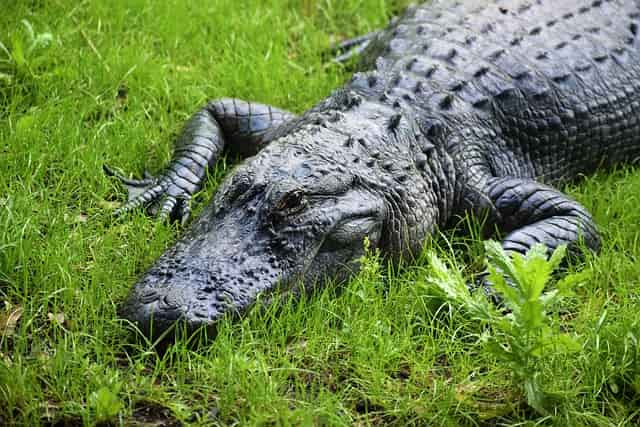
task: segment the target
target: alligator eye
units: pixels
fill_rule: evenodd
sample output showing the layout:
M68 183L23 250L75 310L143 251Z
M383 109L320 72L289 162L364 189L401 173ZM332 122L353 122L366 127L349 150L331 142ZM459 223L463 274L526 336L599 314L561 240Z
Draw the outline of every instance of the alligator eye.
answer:
M291 214L296 213L300 211L305 207L307 203L305 195L302 190L294 190L285 194L278 202L275 206L275 210L279 213L284 214Z

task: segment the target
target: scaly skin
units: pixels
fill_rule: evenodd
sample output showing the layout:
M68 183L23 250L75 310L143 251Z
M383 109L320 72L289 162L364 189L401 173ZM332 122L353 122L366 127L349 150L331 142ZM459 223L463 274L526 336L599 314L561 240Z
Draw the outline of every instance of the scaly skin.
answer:
M322 283L325 277L344 279L357 271L365 237L392 261L417 251L434 230L467 213L482 214L505 233L504 248L523 253L538 241L552 248L565 243L574 249L579 241L596 251L600 242L595 224L584 208L552 187L601 166L635 160L640 154L640 41L637 36L640 13L637 2L627 1L445 1L414 7L385 30L366 37L360 69L350 82L300 117L269 106L237 100L213 101L191 119L178 143L172 163L162 177L138 181L122 179L133 195L120 214L146 204L156 208L161 216L182 219L188 214L188 200L200 187L206 171L223 149L253 155L228 175L212 202L184 235L142 277L123 306L122 314L152 336L182 319L190 329L212 325L223 315L244 313L260 296L274 291L299 293Z

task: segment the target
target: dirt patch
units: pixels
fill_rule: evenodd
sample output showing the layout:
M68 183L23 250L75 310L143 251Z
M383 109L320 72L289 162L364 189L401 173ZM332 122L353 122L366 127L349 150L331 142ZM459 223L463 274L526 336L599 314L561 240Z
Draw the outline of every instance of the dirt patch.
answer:
M142 427L178 427L184 425L177 419L176 419L171 410L156 402L144 400L142 400L135 403L135 404L132 416L124 422L126 425Z

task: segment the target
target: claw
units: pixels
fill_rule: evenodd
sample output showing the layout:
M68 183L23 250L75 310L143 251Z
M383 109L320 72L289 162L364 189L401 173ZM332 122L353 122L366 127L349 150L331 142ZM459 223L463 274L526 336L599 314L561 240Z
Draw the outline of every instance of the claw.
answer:
M122 216L136 209L144 207L150 216L157 216L161 221L178 220L184 225L190 214L190 207L188 202L191 197L190 193L186 192L180 185L173 180L176 179L167 173L158 178L154 177L145 171L143 180L129 179L105 164L103 168L105 175L117 178L128 190L128 201L122 206L113 212L114 216Z
M144 193L151 186L157 183L157 179L151 176L145 171L145 178L141 180L130 179L117 172L107 165L103 163L103 170L106 175L115 177L126 187L128 195L128 202L135 200Z
M103 170L106 175L115 177L125 185L135 187L146 187L155 183L155 178L150 175L145 171L145 178L141 180L131 179L127 178L105 164L103 164Z
M167 196L160 210L158 217L161 221L165 221L170 220L175 209L177 204L177 199L173 196Z
M180 213L180 217L181 225L185 225L190 216L191 209L190 204L188 199L184 198L181 199L180 208L181 212Z
M157 184L152 187L145 190L140 194L130 199L126 204L119 208L114 212L114 215L120 216L129 212L134 209L138 208L150 202L160 194L164 188L161 184Z

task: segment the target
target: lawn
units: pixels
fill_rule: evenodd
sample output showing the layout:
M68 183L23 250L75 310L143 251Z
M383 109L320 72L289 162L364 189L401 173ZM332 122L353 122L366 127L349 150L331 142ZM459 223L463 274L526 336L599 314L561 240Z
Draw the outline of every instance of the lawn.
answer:
M570 352L549 350L536 355L538 379L553 399L544 413L533 409L513 370L486 348L487 328L454 303L445 303L432 286L430 255L433 251L467 276L481 267L485 251L479 237L446 232L427 244L422 257L393 269L371 253L361 274L341 287L332 286L299 302L252 313L240 322L222 322L216 340L197 344L182 337L160 354L151 342L132 337L130 326L116 316L117 307L139 275L182 233L180 227L158 223L139 212L119 221L110 214L126 197L123 188L101 172L105 162L137 175L160 171L170 158L172 142L185 120L208 99L226 96L252 99L301 113L349 78L349 71L328 62L323 53L331 43L378 28L409 1L375 0L333 0L89 1L35 0L5 2L0 20L0 88L0 424L37 425L113 424L154 426L252 424L293 425L499 425L503 424L582 425L623 425L640 423L639 297L640 267L640 172L626 167L585 178L565 189L591 210L603 233L603 251L569 267L569 274L577 278L572 294L547 319L552 330L570 336L576 347ZM209 199L233 158L221 159L195 206L196 214Z

